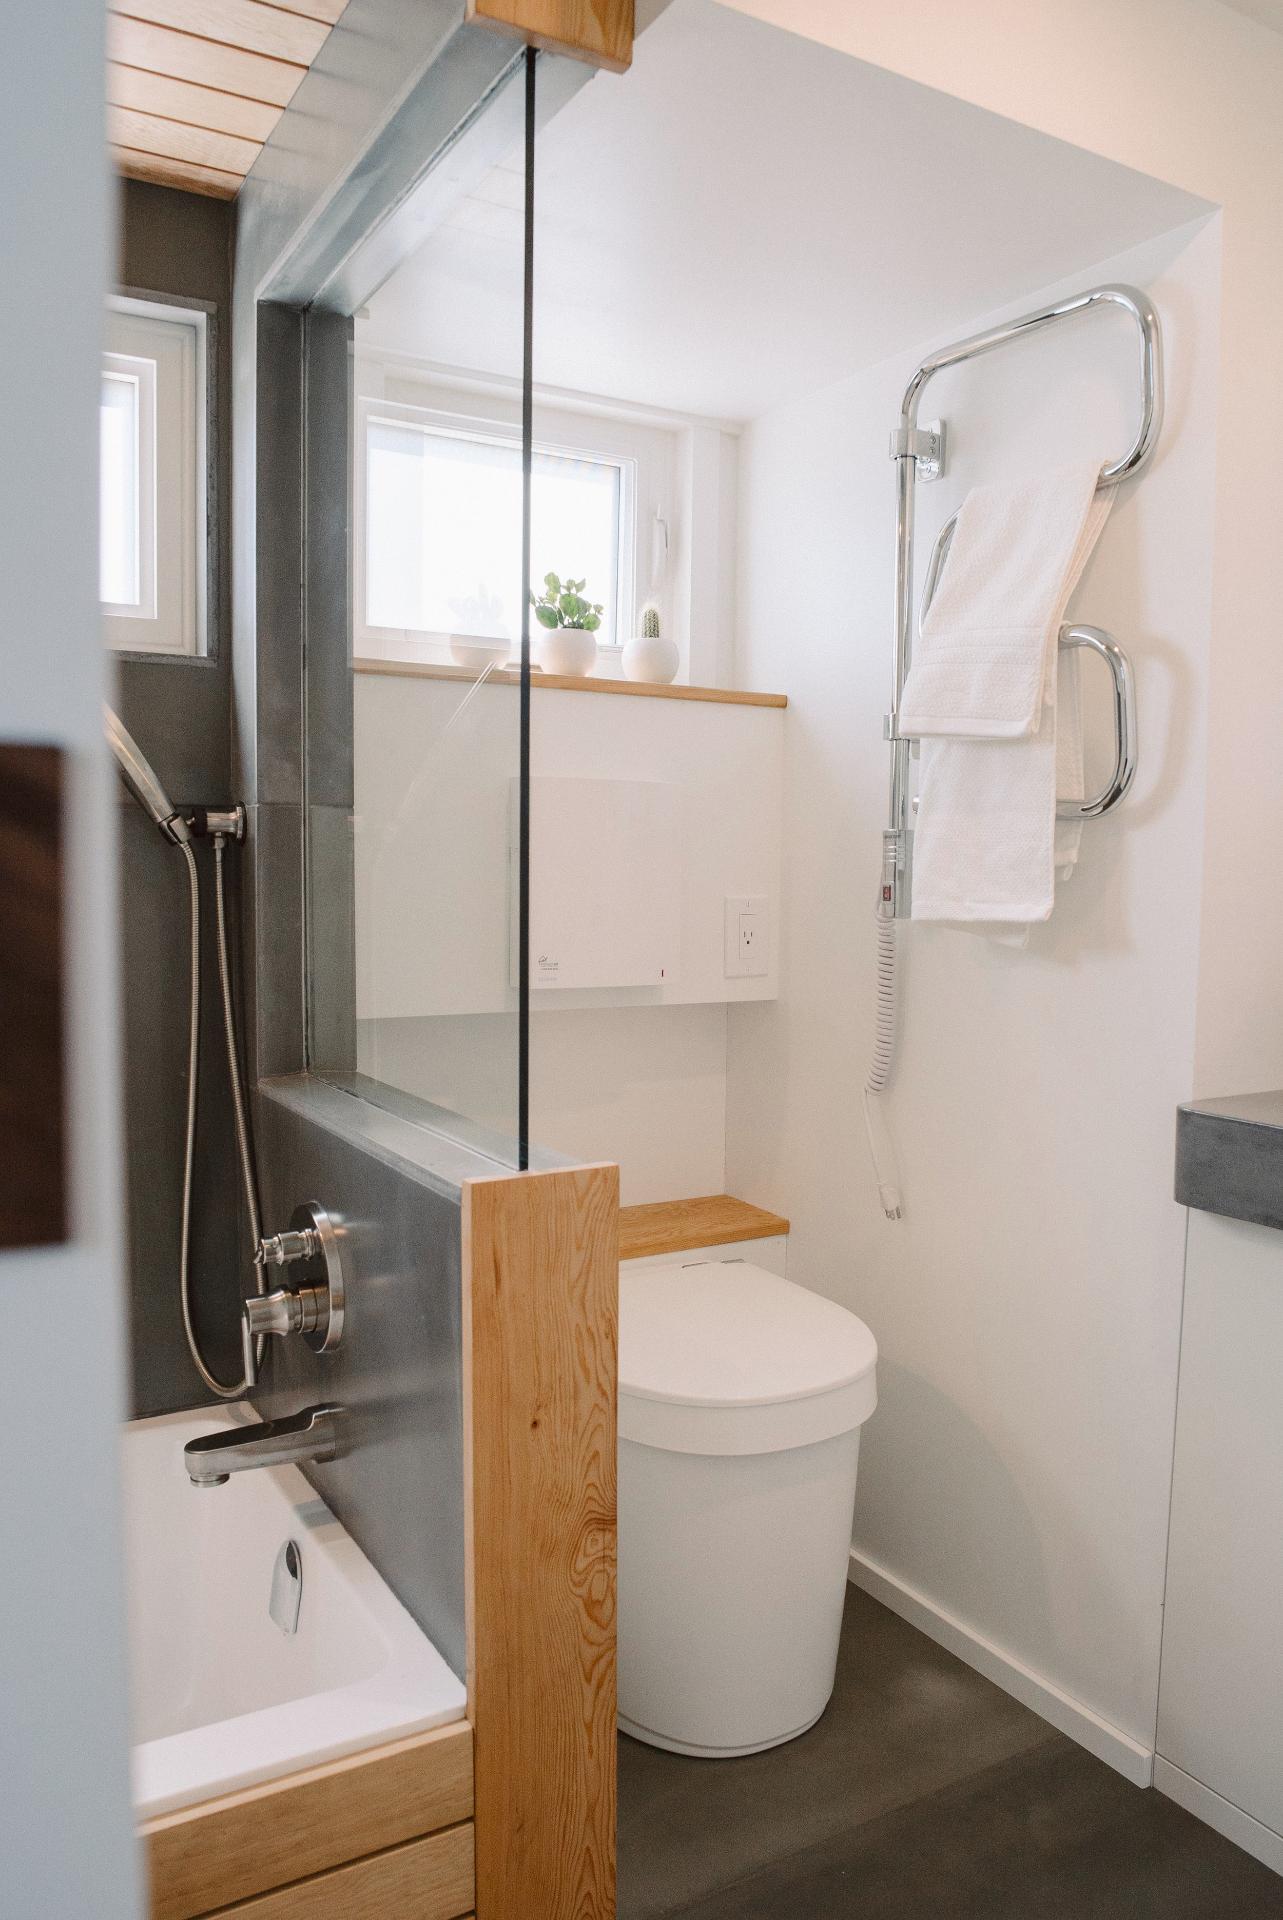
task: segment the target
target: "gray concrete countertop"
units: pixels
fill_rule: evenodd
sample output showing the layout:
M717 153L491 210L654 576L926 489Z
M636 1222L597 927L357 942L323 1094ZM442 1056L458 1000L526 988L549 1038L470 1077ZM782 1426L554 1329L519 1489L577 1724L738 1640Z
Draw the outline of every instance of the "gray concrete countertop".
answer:
M1177 1116L1175 1196L1179 1204L1283 1230L1283 1090L1207 1100L1180 1106Z

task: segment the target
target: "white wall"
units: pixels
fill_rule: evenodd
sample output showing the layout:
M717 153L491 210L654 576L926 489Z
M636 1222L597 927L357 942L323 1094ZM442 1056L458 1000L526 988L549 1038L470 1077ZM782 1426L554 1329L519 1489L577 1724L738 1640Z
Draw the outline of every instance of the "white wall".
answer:
M140 1911L130 1812L117 1434L124 1406L117 1037L115 805L100 728L105 669L97 605L97 416L100 340L115 207L108 191L103 129L103 11L97 0L67 0L54 30L38 11L9 12L0 82L0 173L5 181L4 255L11 291L0 319L0 566L7 600L0 697L0 737L62 743L71 758L67 814L70 1005L69 1062L73 1236L64 1246L0 1253L0 1459L0 1782L0 1912L27 1920L124 1920Z
M1075 276L1072 287L1120 277L1152 288L1168 346L1168 424L1154 467L1121 498L1073 607L1080 618L1113 630L1137 666L1141 752L1137 785L1117 815L1086 827L1081 867L1025 953L944 928L908 928L903 1052L891 1109L908 1215L896 1228L881 1221L868 1162L858 1097L871 1041L874 888L885 803L894 487L885 443L917 351L756 421L742 443L740 680L788 690L782 991L777 1005L730 1010L727 1186L792 1217L791 1276L849 1304L871 1323L882 1347L880 1408L866 1435L855 1532L860 1551L1142 1745L1152 1747L1181 1288L1183 1216L1171 1200L1173 1106L1192 1091L1201 873L1220 234L1212 221ZM923 547L971 483L1052 460L1117 455L1135 421L1135 348L1124 327L1093 318L934 381L923 414L950 422L951 475L920 494ZM794 616L799 568L811 584L804 631ZM1031 288L1016 312L1062 290Z
M983 8L957 6L954 0L917 0L897 8L850 5L848 0L726 0L734 7L1181 187L1223 207L1219 403L1220 459L1215 488L1211 674L1208 692L1208 776L1197 1001L1196 1090L1201 1094L1272 1088L1283 1082L1283 1022L1278 1019L1278 954L1283 948L1283 785L1274 774L1283 728L1283 655L1269 610L1283 604L1283 475L1252 452L1283 439L1283 251L1277 243L1283 195L1283 35L1209 0L988 0Z
M686 1198L723 1191L725 1176L726 1007L714 1005L535 1012L531 1024L531 1135L539 1146L587 1162L605 1159L620 1163L622 1205ZM502 1131L513 1131L516 1084L515 1031L506 1015L359 1022L358 1063L361 1071Z

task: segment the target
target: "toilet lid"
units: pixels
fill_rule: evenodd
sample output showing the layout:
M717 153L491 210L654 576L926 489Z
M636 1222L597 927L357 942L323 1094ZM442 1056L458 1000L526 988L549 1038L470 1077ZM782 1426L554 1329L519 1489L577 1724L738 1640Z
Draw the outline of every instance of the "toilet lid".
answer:
M868 1328L844 1307L747 1262L729 1259L620 1271L620 1435L680 1451L734 1452L773 1451L850 1431L868 1417L875 1403L876 1341Z

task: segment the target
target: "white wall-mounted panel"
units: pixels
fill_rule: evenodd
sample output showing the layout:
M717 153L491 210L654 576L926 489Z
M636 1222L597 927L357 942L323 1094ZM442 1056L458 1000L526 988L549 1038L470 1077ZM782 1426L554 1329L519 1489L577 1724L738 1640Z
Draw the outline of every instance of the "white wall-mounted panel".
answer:
M530 979L532 990L558 995L565 989L651 987L678 982L681 930L681 793L671 782L533 775L530 793ZM520 783L513 781L510 817L511 870L516 875ZM513 930L511 982L517 979L516 888L510 884Z
M366 1020L511 1011L517 1001L510 977L510 788L515 769L518 689L405 676L357 675L355 685L355 838L358 1017ZM725 901L728 894L763 897L774 920L780 896L784 709L538 689L532 704L532 758L534 778L662 783L676 794L680 864L680 936L675 976L653 986L557 990L558 1007L676 1005L772 998L778 990L780 941L773 939L765 975L727 980L725 973Z

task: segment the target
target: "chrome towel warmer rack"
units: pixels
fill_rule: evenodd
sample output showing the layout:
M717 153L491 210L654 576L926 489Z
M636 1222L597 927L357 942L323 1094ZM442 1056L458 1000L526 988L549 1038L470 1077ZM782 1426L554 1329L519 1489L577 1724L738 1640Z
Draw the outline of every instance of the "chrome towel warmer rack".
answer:
M878 898L876 1015L873 1059L864 1087L864 1111L880 1204L888 1220L899 1220L903 1214L894 1149L880 1105L894 1070L898 1023L898 947L896 921L909 916L911 901L911 820L914 803L909 792L909 739L900 732L900 708L910 660L913 626L914 527L916 485L943 475L947 440L943 424L922 428L918 423L923 393L934 374L1096 308L1121 307L1136 323L1140 350L1141 413L1135 439L1123 457L1101 469L1097 486L1105 489L1142 470L1151 458L1161 427L1163 407L1161 341L1158 317L1146 294L1124 284L1106 284L945 347L923 361L908 384L890 449L897 473L893 702L884 729L891 753L888 824L882 836L882 865ZM1058 802L1058 815L1080 819L1099 817L1121 801L1134 775L1137 751L1135 703L1129 662L1112 638L1097 627L1064 626L1059 635L1060 645L1089 648L1105 661L1113 680L1116 744L1115 764L1109 780L1091 800ZM956 524L956 514L940 529L924 581L923 614L929 608Z
M1059 647L1092 650L1109 669L1113 688L1115 755L1113 769L1096 795L1090 798L1057 800L1057 817L1080 821L1099 817L1121 801L1132 783L1136 769L1138 745L1134 684L1129 658L1108 633L1096 627L1066 624L1059 629ZM956 512L942 527L933 548L926 575L918 624L920 631L933 600L952 541L958 518ZM918 804L916 798L910 804L915 812Z
M1124 284L1108 283L943 348L923 361L908 384L890 449L897 471L893 702L884 729L891 751L888 825L884 832L878 912L881 919L907 918L910 909L912 800L909 791L909 739L899 731L900 708L912 648L915 496L917 483L938 479L944 471L946 437L943 425L923 429L918 424L923 393L934 374L1093 309L1110 306L1124 309L1136 322L1140 351L1141 414L1134 442L1123 456L1102 468L1097 488L1111 487L1142 470L1151 458L1161 427L1163 406L1161 338L1157 314L1145 293ZM1059 803L1061 817L1094 818L1118 804L1131 782L1136 766L1136 728L1134 690L1128 660L1110 636L1095 627L1069 626L1061 629L1060 644L1089 648L1105 661L1113 678L1116 737L1115 767L1101 791L1088 801ZM928 565L923 597L923 615L930 605L956 524L956 514L942 527Z

